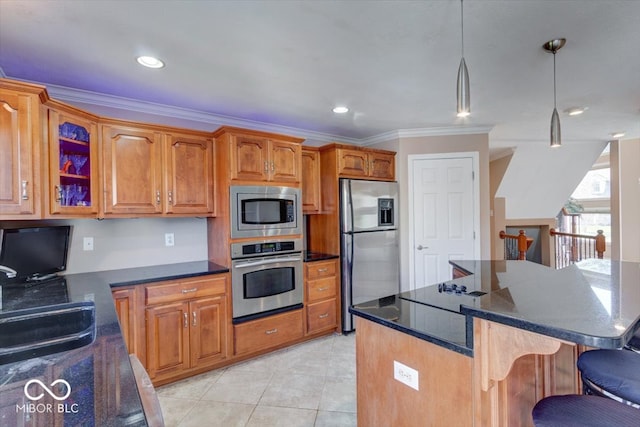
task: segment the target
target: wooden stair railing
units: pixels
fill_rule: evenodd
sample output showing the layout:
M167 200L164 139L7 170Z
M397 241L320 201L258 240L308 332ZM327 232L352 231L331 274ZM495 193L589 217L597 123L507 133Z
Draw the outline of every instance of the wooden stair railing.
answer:
M533 239L527 237L524 230L519 230L519 235L514 235L508 234L500 230L499 237L505 241L504 248L505 260L526 260L526 253L533 241Z
M602 230L598 230L596 236L559 232L552 228L549 233L554 238L555 244L556 268L563 268L569 265L587 258L594 258L603 259L606 246L606 239Z

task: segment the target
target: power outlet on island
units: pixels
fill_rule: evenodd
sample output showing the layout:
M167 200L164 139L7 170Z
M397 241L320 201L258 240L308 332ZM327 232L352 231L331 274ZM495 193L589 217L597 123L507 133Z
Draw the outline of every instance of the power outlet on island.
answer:
M418 371L399 362L394 361L394 379L416 390L419 390L419 373Z
M165 233L165 246L167 247L174 246L174 233Z

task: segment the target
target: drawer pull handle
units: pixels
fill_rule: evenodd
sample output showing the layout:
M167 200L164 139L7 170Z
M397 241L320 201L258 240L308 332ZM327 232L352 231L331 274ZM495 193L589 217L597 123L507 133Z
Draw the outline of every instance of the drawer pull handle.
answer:
M27 180L23 180L21 183L22 192L21 196L22 200L29 200L28 189L28 182Z
M273 329L265 331L265 334L270 335L278 332L278 329L276 328Z
M316 290L320 292L328 290L330 288L328 287L322 287L320 288L319 288Z
M195 288L187 289L183 289L181 292L184 294L194 292L195 292L199 289L196 287Z
M326 314L322 314L318 316L318 318L323 319L328 317L329 315L329 313L324 313Z
M195 327L197 324L196 317L196 313L194 310L192 313L193 321L192 325Z
M183 314L184 322L184 328L187 328L188 326L188 315L185 311Z
M319 274L320 273L323 273L328 271L328 268L321 268L317 270Z

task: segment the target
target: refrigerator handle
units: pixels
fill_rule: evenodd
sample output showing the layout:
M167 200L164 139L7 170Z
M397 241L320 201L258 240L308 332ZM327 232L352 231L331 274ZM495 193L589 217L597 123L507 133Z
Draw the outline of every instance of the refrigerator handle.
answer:
M341 179L341 193L340 197L341 201L341 224L340 224L342 232L349 232L353 231L353 207L351 191L351 180L347 179Z
M342 242L341 253L343 254L342 261L342 319L343 331L349 331L353 330L351 314L348 312L348 308L352 305L352 291L353 261L354 248L353 247L354 237L352 233L343 233L342 238Z

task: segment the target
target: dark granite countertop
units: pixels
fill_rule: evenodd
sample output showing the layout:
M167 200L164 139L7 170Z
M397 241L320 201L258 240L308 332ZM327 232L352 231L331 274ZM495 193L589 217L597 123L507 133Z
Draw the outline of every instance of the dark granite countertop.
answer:
M308 251L304 251L304 262L309 262L325 260L334 259L339 258L339 255L336 255L316 252Z
M111 286L122 286L227 272L227 268L205 261L60 276L54 280L29 286L7 283L1 285L2 296L0 310L0 316L10 316L39 307L89 301L95 303L95 339L91 344L75 349L0 365L0 406L12 409L0 412L0 425L21 425L26 418L43 425L53 425L55 420L61 420L63 425L94 425L98 426L147 425L137 389L127 350L122 337L111 293ZM56 380L63 380L69 383L70 393L64 400L54 400L54 395L61 398L67 391L64 385L51 386ZM27 390L32 398L42 394L41 399L33 400L27 398L24 388L30 382ZM50 389L50 394L44 386Z
M446 290L440 285L428 286L393 296L402 314L390 321L386 316L386 298L350 308L351 313L415 336L423 338L464 354L473 354L472 319L477 317L576 343L601 348L621 348L640 326L640 264L605 260L586 260L560 270L525 261L450 261L453 265L468 272L469 276L446 282ZM451 319L444 328L438 325L437 317ZM458 288L465 286L464 294L450 290L454 283ZM427 306L432 319L424 313Z

